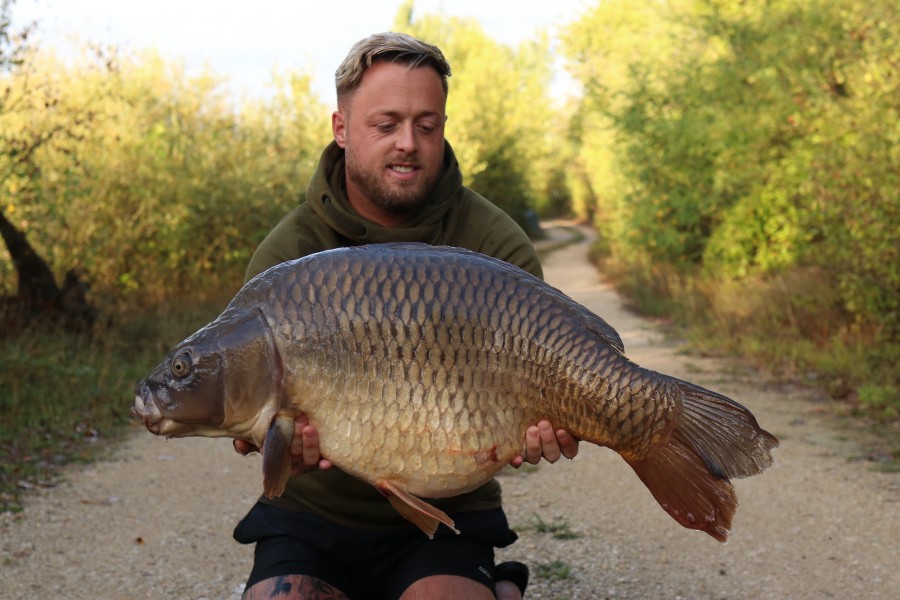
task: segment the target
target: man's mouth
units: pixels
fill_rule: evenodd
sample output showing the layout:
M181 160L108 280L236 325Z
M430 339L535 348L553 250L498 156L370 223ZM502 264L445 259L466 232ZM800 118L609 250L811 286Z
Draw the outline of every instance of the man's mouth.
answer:
M415 163L389 163L387 168L395 182L404 183L412 182L418 179L421 166Z

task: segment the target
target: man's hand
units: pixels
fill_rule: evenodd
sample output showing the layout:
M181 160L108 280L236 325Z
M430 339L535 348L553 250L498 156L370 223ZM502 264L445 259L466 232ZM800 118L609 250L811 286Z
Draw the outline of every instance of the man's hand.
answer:
M321 458L319 451L319 443L316 429L309 424L305 414L299 414L295 420L295 430L290 450L292 461L292 475L299 475L317 470L323 470L331 468L332 464L329 460ZM235 451L242 455L260 451L256 445L247 440L235 439L233 443Z
M524 455L515 456L509 464L516 469L526 462L533 464L538 464L542 457L552 464L563 456L570 460L576 456L578 451L578 440L567 431L562 429L554 430L551 423L546 420L542 420L535 426L527 428L524 449Z

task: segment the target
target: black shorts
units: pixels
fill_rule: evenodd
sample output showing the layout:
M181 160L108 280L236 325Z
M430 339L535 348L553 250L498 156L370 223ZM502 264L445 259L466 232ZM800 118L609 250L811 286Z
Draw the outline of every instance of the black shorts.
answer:
M451 515L462 534L457 535L441 525L432 541L414 526L392 531L367 531L340 526L312 513L288 511L258 502L234 530L234 539L243 544L256 543L254 565L247 583L247 588L262 580L283 575L305 575L318 578L341 590L353 600L398 598L412 583L431 575L458 575L477 581L494 591L494 547L507 547L518 538L509 527L505 514L500 508Z

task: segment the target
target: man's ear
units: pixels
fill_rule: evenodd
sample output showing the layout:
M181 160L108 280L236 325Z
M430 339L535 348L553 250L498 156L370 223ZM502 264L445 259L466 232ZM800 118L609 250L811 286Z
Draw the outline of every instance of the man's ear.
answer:
M339 147L344 148L346 147L346 119L344 113L339 110L332 113L332 128L335 141Z

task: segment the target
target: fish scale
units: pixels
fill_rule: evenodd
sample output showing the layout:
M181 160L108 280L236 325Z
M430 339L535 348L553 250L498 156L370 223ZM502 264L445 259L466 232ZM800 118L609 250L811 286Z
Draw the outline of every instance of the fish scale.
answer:
M544 419L586 441L609 447L623 456L667 512L683 525L725 540L737 502L729 478L751 476L770 466L777 440L759 427L749 410L717 393L635 365L625 355L620 336L606 322L554 288L512 265L469 251L416 244L383 244L327 251L271 268L245 285L218 319L174 348L167 359L137 388L134 409L153 433L168 435L229 435L253 440L264 452L264 490L271 497L281 494L290 473L289 449L294 417L302 411L318 432L321 455L345 471L375 485L401 514L431 535L439 522L454 526L448 515L418 499L455 496L484 484L522 450L526 427ZM219 421L198 423L204 402ZM189 365L189 375L175 376L174 361ZM194 415L191 423L179 418L181 413Z

